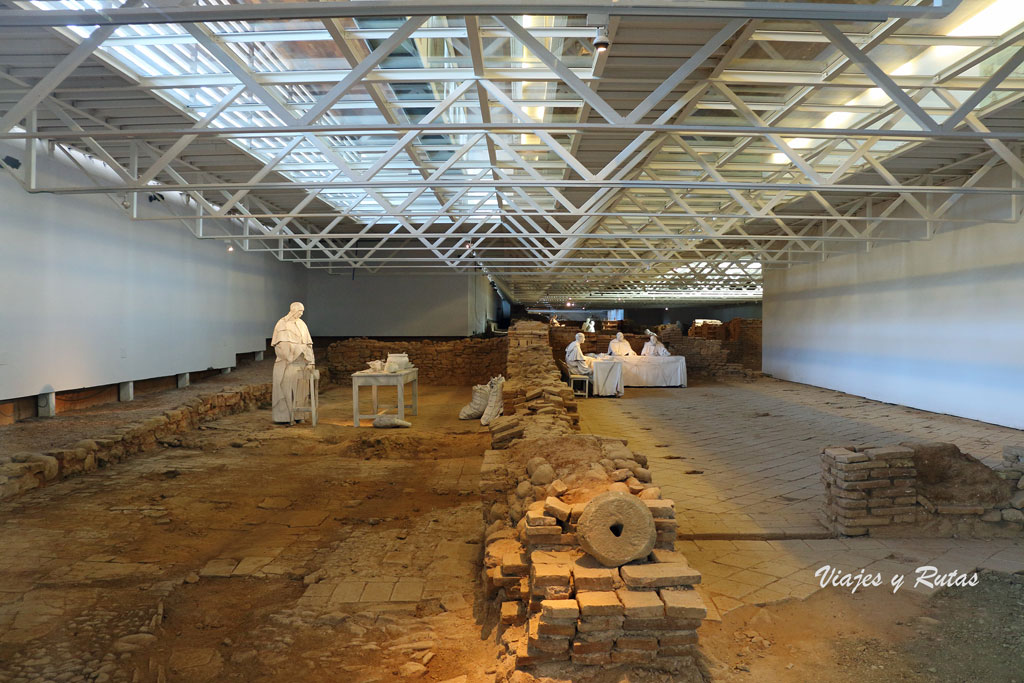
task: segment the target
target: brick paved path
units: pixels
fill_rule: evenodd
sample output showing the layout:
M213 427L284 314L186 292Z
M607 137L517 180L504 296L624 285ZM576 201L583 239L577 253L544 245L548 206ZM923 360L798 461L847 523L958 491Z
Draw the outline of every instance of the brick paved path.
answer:
M815 515L821 503L818 454L824 445L850 443L893 443L911 438L947 441L992 465L1000 459L1003 444L1024 444L1024 431L877 402L824 389L764 378L753 383L696 383L685 389L627 389L624 398L580 401L581 425L585 432L628 438L631 447L650 456L655 479L666 497L675 499L680 525L678 548L704 576L699 588L707 604L722 612L746 604L763 604L787 598L805 598L819 589L813 572L826 563L854 572L861 568L886 574L912 572L924 563L965 573L981 567L1011 572L1024 570L1024 543L1020 540L827 538ZM713 609L709 618L719 618Z
M698 383L686 389L655 389L627 388L624 398L580 401L583 429L590 433L628 437L631 447L651 457L656 478L666 497L673 498L688 524L680 527L680 537L718 535L760 537L806 537L823 531L815 517L821 502L818 455L825 445L852 443L895 443L909 438L948 441L992 465L1000 459L1003 443L1024 443L1024 432L1002 427L878 402L829 390L765 378L751 383Z

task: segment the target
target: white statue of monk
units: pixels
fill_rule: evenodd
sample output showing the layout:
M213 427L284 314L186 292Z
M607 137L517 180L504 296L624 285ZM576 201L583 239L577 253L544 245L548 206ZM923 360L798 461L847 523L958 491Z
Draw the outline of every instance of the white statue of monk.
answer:
M575 340L566 347L565 356L565 360L571 374L588 375L592 373L592 366L593 360L585 355L582 348L585 338L584 333L576 333Z
M595 333L595 324L592 318L588 317L584 323L582 327L583 332L591 333Z
M609 342L608 351L608 355L619 356L635 356L636 354L627 340L625 340L622 332L617 332L615 338Z
M640 356L672 356L666 348L658 339L655 334L651 334L648 342L645 343Z
M278 321L274 328L271 344L275 350L276 358L273 372L272 395L272 417L275 422L289 423L293 420L296 407L305 405L310 401L307 369L312 370L314 359L311 336L306 325L301 319L304 309L303 303L295 302L290 305L289 313Z

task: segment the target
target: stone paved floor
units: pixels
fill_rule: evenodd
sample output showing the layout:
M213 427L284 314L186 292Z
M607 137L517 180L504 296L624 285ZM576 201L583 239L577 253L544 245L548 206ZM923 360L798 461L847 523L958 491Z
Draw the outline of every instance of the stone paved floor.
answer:
M815 517L821 502L818 455L824 445L851 443L893 443L912 438L948 441L992 465L1001 458L1003 444L1024 444L1024 432L965 419L886 404L829 390L765 378L751 383L695 383L686 389L630 389L620 399L590 399L579 402L583 432L628 438L630 447L649 456L654 476L665 497L674 499L680 520L680 549L704 575L704 591L723 612L745 603L762 604L789 597L805 598L819 588L813 571L827 563L854 572L864 568L890 576L894 572L909 574L925 563L965 572L980 568L1024 572L1024 541L1012 540L902 539L830 539Z

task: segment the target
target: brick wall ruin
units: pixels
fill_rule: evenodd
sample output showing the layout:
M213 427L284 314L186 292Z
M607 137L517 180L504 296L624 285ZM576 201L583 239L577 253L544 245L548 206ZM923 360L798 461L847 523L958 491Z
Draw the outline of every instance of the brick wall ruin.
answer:
M762 366L762 321L758 319L749 319L735 318L725 323L705 321L693 323L687 333L687 337L718 341L727 352L728 362L737 363L748 369L760 371Z
M698 670L697 630L707 612L695 586L701 577L674 548L677 526L673 501L662 499L644 455L631 451L624 440L575 433L575 404L554 363L544 323L519 322L510 329L506 415L498 420L515 427L492 427L492 435L506 433L496 448L486 451L481 472L481 487L487 525L483 577L486 592L500 610L500 641L504 648L496 680L530 681L545 675L574 678L579 666L633 664L693 676ZM649 544L627 562L597 561L586 524L586 512L594 499L610 492L629 503L650 526Z
M825 497L821 520L829 529L846 536L897 536L912 531L914 535L947 536L1003 536L1020 534L1024 526L1024 448L1005 447L1003 467L992 469L949 443L904 442L898 445L829 447L823 450L821 460Z
M420 381L427 384L464 386L487 383L492 377L505 373L507 354L507 339L503 337L490 338L469 338L446 341L383 341L366 338L356 338L333 342L328 346L326 358L332 381L342 384L350 384L352 373L366 369L369 361L386 359L389 353L407 353L410 360L419 370L418 376Z
M677 325L663 325L654 330L673 355L683 355L686 359L687 371L691 376L720 379L751 379L760 375L757 371L746 368L736 362L730 362L728 349L723 348L721 341L684 335Z
M271 383L265 383L193 398L176 408L137 424L127 424L113 433L99 438L82 440L70 448L51 450L41 453L26 452L0 456L0 499L13 496L63 478L104 467L156 446L158 442L193 429L203 421L251 409L271 400Z

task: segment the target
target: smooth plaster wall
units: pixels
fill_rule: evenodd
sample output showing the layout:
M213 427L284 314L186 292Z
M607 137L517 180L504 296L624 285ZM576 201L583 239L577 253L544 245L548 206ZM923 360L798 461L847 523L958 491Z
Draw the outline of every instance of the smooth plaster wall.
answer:
M821 263L764 272L763 371L783 379L830 388L878 400L1024 429L1024 224L985 224L939 234L929 241L904 243L877 248L867 253L837 257ZM1008 213L1006 203L988 208L985 202L971 200L960 215Z
M363 271L331 275L322 269L308 272L305 319L313 336L356 336L379 337L424 336L465 336L482 331L485 317L481 279L489 286L485 278L471 274L369 274Z
M234 365L236 353L262 350L276 320L287 312L288 303L304 294L306 271L301 266L280 263L270 255L228 251L222 240L198 240L178 221L134 221L103 195L52 195L28 193L5 171L0 176L0 289L3 293L0 314L0 400ZM89 185L76 168L40 153L40 183L67 182ZM79 157L102 182L112 181L109 169L87 158ZM147 212L176 210L171 199L145 207ZM22 155L11 146L0 146L0 154Z

